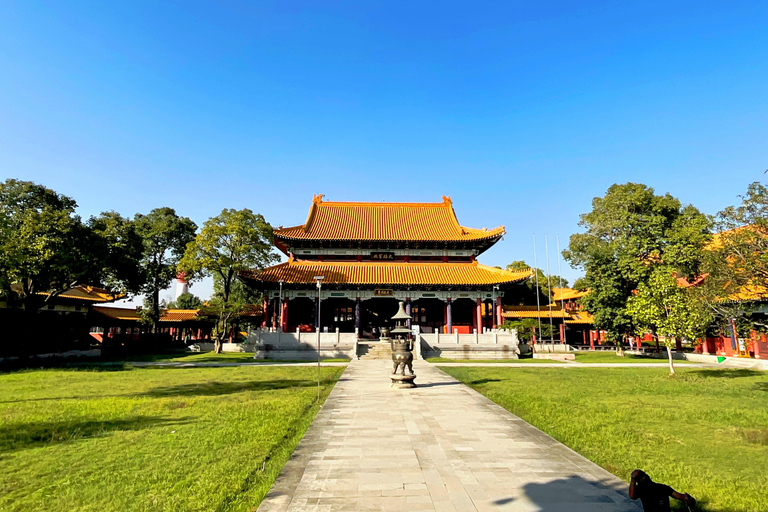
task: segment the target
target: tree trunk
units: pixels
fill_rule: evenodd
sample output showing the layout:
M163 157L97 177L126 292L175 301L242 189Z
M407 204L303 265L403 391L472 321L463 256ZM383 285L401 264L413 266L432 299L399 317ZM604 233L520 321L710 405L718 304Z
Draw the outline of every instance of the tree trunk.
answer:
M675 371L673 362L672 351L667 342L665 345L667 352L669 360L669 365L670 373L671 375L675 375Z

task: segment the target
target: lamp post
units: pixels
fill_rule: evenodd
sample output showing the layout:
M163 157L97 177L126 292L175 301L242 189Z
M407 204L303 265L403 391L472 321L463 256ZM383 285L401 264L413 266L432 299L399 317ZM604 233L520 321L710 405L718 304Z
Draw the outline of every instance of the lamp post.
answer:
M492 316L493 320L492 324L495 325L498 330L501 326L498 323L498 316L497 311L499 307L499 296L498 298L499 285L493 285L493 307Z
M282 300L282 291L284 280L280 279L282 280L279 280L279 298L280 314L279 316L280 330L277 332L280 333L283 331L283 310L284 308Z
M317 323L317 399L319 403L320 397L320 349L321 327L321 283L325 276L313 276L317 284L318 294Z

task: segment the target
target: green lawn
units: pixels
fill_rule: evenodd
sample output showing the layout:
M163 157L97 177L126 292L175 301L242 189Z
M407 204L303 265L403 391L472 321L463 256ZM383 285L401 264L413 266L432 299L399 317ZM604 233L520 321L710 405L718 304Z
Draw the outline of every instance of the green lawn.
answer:
M668 360L655 358L648 356L643 356L627 354L622 357L617 356L615 352L610 351L604 352L584 352L575 354L575 362L586 363L645 363L668 364ZM429 362L434 363L475 363L479 364L492 363L563 363L563 361L547 359L534 359L530 357L519 359L502 359L484 360L462 359L450 359L438 357L432 357L425 359ZM691 363L687 361L675 360L674 365Z
M444 371L473 387L494 401L625 480L633 469L642 468L655 480L669 484L681 492L688 492L703 503L702 510L722 512L768 510L768 374L749 370L680 368L676 377L669 376L666 368L599 368L537 369L485 367L442 367Z
M563 362L558 360L534 359L530 357L518 359L491 359L487 360L477 359L451 359L439 357L431 357L425 359L431 363L475 363L479 364L492 363L534 363L532 364L541 363L558 363L563 364Z
M617 356L615 351L606 351L602 352L584 352L576 353L576 361L583 363L646 363L669 364L665 354L663 358L656 358L648 356L644 356L631 354L626 354L622 357ZM673 364L689 364L689 361L675 360Z
M318 410L316 367L245 367L176 369L104 367L100 368L29 370L0 374L0 511L149 511L196 511L255 510ZM340 367L322 367L322 401L344 369Z
M252 363L256 362L265 363L275 363L298 362L311 363L315 361L311 360L282 361L262 360L254 360L254 354L245 352L216 354L212 352L205 352L201 353L187 353L159 356L153 359L154 361L191 362L245 362ZM349 359L339 358L322 358L321 361L326 362L349 362ZM131 361L131 357L126 357L126 361Z

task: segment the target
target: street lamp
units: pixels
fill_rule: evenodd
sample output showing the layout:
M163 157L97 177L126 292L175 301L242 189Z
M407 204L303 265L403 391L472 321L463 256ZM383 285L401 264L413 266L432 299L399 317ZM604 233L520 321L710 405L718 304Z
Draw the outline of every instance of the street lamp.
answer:
M279 301L280 313L279 317L280 321L280 330L277 332L280 333L283 331L283 311L284 309L282 299L282 291L284 280L282 279L280 280L279 281Z
M325 276L313 276L317 284L318 294L317 323L317 399L319 403L320 397L320 348L321 326L321 283Z

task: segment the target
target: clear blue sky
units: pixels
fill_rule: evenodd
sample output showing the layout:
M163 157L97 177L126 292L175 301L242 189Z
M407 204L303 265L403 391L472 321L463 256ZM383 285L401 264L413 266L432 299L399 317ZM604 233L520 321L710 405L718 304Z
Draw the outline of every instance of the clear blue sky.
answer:
M553 234L559 233L563 247L592 200L614 182L643 182L712 214L729 204L768 168L768 3L763 1L463 2L290 2L45 2L3 0L0 9L0 179L12 177L39 182L77 199L83 217L112 209L129 216L167 205L201 223L224 208L251 208L276 226L303 223L313 194L322 192L328 200L435 201L450 194L461 223L473 227L506 225L508 235L480 260L502 266L517 258L532 262L531 234L536 232L543 266L543 233L550 233L551 266L556 270ZM563 269L570 280L580 273Z

